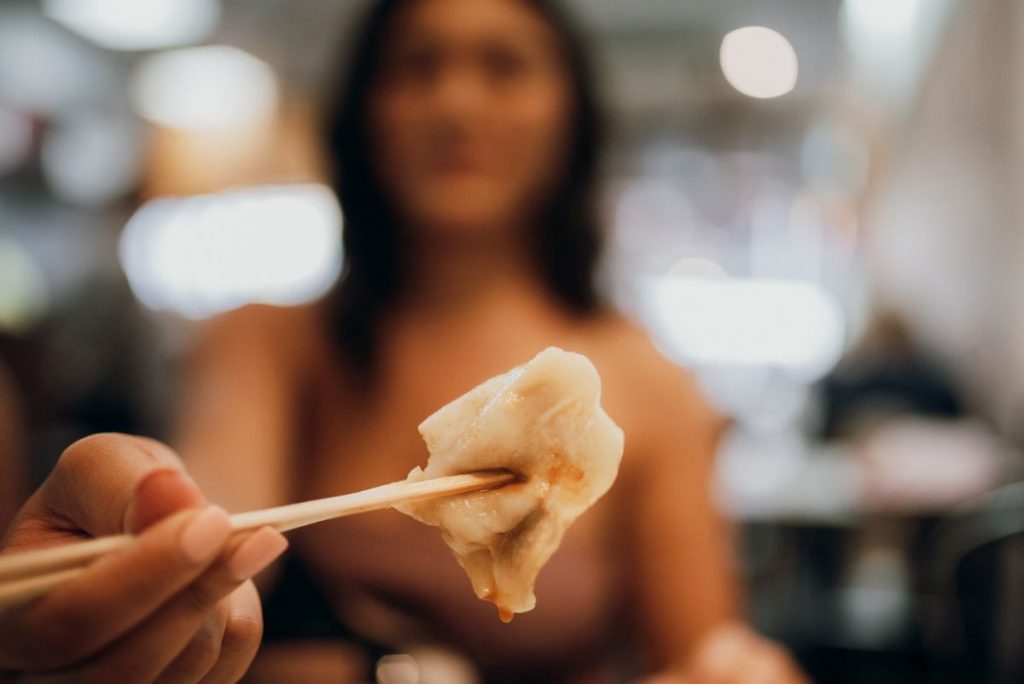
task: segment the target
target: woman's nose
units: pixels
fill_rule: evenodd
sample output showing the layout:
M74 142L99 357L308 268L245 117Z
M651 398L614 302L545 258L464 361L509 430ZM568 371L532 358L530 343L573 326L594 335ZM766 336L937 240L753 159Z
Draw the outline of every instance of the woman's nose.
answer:
M488 97L487 87L481 74L470 65L463 63L454 63L440 70L434 85L433 100L439 114L450 117L459 118L478 114L486 104Z

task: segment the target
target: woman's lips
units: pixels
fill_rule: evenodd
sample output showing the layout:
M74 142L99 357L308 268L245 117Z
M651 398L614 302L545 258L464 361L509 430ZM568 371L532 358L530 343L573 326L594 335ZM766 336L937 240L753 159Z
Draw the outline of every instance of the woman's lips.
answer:
M460 175L469 174L485 174L489 172L491 165L484 160L483 155L470 153L454 152L441 154L435 156L430 165L430 170L435 173Z

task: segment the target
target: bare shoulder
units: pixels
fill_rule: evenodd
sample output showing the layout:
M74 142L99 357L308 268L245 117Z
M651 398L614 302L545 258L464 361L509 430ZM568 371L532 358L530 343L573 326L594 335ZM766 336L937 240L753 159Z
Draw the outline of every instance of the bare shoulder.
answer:
M684 432L715 430L720 423L720 418L706 401L693 373L668 359L661 353L643 328L620 314L614 314L594 323L588 338L592 358L602 377L606 409L631 432L632 441L639 446L648 447Z
M607 375L615 380L617 384L628 387L633 392L642 393L653 401L661 399L670 400L676 403L702 400L701 393L692 372L666 358L656 346L644 328L620 314L613 314L595 324L590 337L595 361L601 368L602 376Z

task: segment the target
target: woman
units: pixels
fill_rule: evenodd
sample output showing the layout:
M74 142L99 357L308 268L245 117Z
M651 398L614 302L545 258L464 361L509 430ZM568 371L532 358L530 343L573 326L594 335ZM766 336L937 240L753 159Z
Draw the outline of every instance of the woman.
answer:
M614 489L574 526L538 581L538 609L503 626L473 592L436 532L389 511L314 526L292 537L293 562L280 571L278 595L303 605L289 620L268 608L268 631L296 636L296 641L268 643L253 672L300 681L338 680L348 671L356 682L372 655L436 639L472 658L489 681L580 681L593 676L620 678L631 668L726 681L799 681L782 651L732 624L739 610L724 534L708 496L708 476L717 424L691 380L659 356L643 333L601 303L592 283L599 238L592 212L598 129L591 85L579 44L552 3L535 0L384 0L373 5L356 45L352 66L329 125L330 149L345 217L346 269L337 291L322 304L296 309L247 308L217 320L195 358L181 418L180 450L209 498L232 510L261 508L368 487L402 478L426 456L415 427L426 415L481 381L526 360L552 343L590 356L602 375L604 407L626 432L627 451Z

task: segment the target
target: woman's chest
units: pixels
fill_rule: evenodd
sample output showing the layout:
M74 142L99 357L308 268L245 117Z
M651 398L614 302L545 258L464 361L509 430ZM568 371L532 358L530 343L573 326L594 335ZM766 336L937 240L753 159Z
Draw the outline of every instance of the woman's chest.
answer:
M419 424L433 413L486 380L529 360L551 344L589 355L604 375L616 365L596 352L598 346L578 332L496 327L492 329L457 331L447 334L396 335L383 349L376 368L363 389L323 377L313 385L304 435L300 435L304 473L300 480L303 496L328 496L338 492L364 488L404 478L413 467L425 465L428 454L418 430ZM628 395L615 380L605 384L602 400L605 409L629 433L635 407L629 406ZM607 374L620 378L621 371Z
M540 342L533 346L475 351L470 346L454 347L404 361L400 367L388 369L365 401L353 401L349 390L343 398L337 389L321 387L306 453L307 463L300 479L303 497L324 497L403 479L413 467L426 464L428 454L417 429L418 424L435 410L486 379L528 359L546 345ZM460 615L458 628L489 629L496 621L492 607L474 598L468 581L437 532L390 510L340 520L317 527L303 545L320 572L339 585L352 584L403 597L418 605L448 606L446 613ZM589 617L596 628L606 623L607 612L615 602L609 591L619 570L612 535L613 506L610 497L598 503L569 530L561 546L542 574L537 587L539 609L533 615L516 620L517 629L539 630L537 621L544 620L546 630L568 629L580 636L561 616Z

